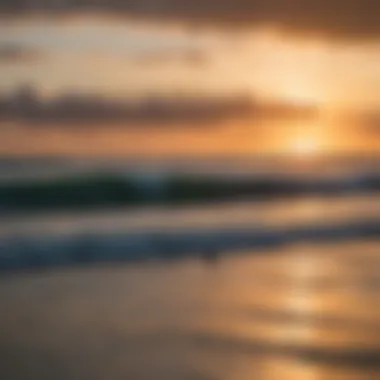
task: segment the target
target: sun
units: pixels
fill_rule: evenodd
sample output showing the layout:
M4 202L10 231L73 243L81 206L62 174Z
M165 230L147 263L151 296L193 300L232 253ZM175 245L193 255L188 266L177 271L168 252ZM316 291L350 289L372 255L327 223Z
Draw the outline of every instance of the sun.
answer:
M303 137L297 139L292 142L291 147L291 151L296 155L302 157L306 157L315 156L318 152L320 148L317 139L316 139L312 137Z

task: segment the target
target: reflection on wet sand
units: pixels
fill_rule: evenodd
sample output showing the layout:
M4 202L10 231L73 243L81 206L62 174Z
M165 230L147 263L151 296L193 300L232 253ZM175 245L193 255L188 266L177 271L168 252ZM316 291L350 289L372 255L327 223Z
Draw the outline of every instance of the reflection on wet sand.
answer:
M0 317L0 377L6 379L138 379L243 380L247 379L270 380L284 379L315 380L374 380L380 378L380 273L376 270L380 263L380 246L377 241L358 243L332 243L317 246L301 245L287 248L270 255L250 252L227 256L211 263L196 259L174 263L151 263L59 271L36 274L3 276L0 280L0 302L2 306Z

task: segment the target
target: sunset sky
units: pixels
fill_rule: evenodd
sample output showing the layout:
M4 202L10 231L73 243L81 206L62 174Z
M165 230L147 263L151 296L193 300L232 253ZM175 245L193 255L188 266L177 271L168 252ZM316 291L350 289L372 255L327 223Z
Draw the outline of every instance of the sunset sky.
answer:
M277 102L292 107L313 106L319 111L312 116L294 120L264 116L252 119L243 117L193 126L179 120L176 128L160 125L156 128L139 125L135 126L106 124L86 129L62 126L40 126L31 128L18 122L2 121L0 132L0 154L128 155L195 155L200 154L237 155L317 153L330 154L364 153L380 154L380 30L371 14L373 2L363 1L368 10L354 19L355 1L349 1L346 13L338 7L339 1L332 1L331 9L322 10L310 1L310 8L300 8L298 3L290 0L282 18L278 5L282 2L271 0L272 6L261 6L262 19L244 17L231 6L231 21L218 13L214 14L206 6L211 0L200 10L195 4L195 18L205 13L204 19L190 21L177 9L167 17L162 17L170 1L157 1L158 17L144 17L144 9L135 18L133 12L116 16L111 12L78 13L74 11L59 17L51 13L24 15L13 14L0 22L0 92L4 97L11 96L26 84L35 87L40 97L46 100L66 94L93 94L120 99L146 98L153 95L161 97L192 96L202 97L247 96L260 103ZM273 17L268 17L272 8Z

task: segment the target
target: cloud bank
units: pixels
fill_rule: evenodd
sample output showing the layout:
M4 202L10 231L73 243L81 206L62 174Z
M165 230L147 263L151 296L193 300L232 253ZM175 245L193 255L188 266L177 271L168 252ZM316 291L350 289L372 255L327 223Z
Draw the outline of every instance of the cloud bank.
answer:
M50 11L58 13L64 12L91 11L122 13L147 17L170 18L186 21L238 25L270 25L301 33L313 33L342 38L380 38L380 2L376 0L238 0L126 0L64 0L60 1L48 0L36 0L32 1L18 0L3 0L0 4L0 13L22 13L34 11Z
M208 96L149 96L140 100L122 99L115 99L93 95L79 95L74 93L64 94L48 100L41 99L36 89L29 86L21 87L18 92L0 97L0 121L19 121L23 122L57 124L83 123L93 125L103 124L109 122L120 122L132 125L147 124L159 126L175 123L181 125L189 123L193 125L223 121L230 119L252 118L265 119L309 119L316 116L317 110L313 107L306 107L297 106L284 102L261 102L243 95L239 96L220 97Z

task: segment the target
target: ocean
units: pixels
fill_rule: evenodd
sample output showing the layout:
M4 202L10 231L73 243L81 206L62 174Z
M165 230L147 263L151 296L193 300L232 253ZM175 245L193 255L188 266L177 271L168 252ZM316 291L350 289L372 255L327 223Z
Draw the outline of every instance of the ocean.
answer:
M283 182L289 183L289 172L268 172L265 178L276 179L276 191L267 196L232 190L215 200L203 187L200 195L178 202L160 202L156 195L151 202L92 203L91 207L81 208L71 204L61 207L7 208L0 218L0 379L49 379L218 380L273 379L317 380L374 380L380 377L380 199L374 166L362 168L337 165L338 170L313 178L313 171L297 172L296 186L284 193ZM220 170L219 176L229 172L227 184L244 178L257 179L257 173ZM119 165L112 172L129 179L131 174ZM155 189L159 177L162 185L162 170L154 169ZM152 186L151 173L149 182L144 171L144 186ZM194 179L194 171L187 171L185 177ZM10 186L8 175L3 186ZM165 169L165 180L171 172ZM307 178L308 187L302 179Z

